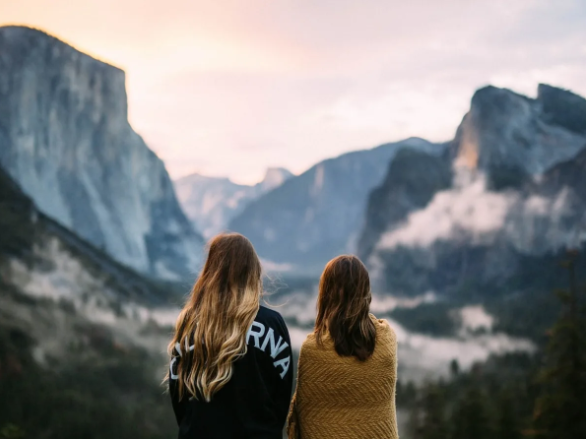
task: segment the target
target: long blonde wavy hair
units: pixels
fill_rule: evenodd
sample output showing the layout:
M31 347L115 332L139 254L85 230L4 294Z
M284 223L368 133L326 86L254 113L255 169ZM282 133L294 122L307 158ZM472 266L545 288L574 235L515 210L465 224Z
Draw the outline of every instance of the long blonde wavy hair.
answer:
M190 295L176 322L175 334L168 347L169 356L181 354L177 374L179 395L181 399L187 394L197 399L202 397L209 402L213 395L228 383L233 373L233 362L247 353L246 335L258 311L262 292L262 273L260 261L250 241L240 234L231 233L218 235L211 240L207 259L204 267L193 287Z

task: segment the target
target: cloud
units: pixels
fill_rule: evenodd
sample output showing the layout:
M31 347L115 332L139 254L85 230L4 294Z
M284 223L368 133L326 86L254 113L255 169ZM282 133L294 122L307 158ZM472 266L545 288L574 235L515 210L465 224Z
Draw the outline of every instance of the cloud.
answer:
M517 200L517 196L510 193L497 193L486 191L486 179L481 175L476 175L471 182L467 182L453 189L440 192L435 196L426 208L415 212L410 215L404 225L383 235L377 245L377 249L391 249L399 246L412 247L428 247L436 241L455 239L465 236L471 244L481 244L490 242L498 231L504 227L508 212Z
M410 332L406 330L398 323L391 320L391 325L395 331L398 340L400 364L403 379L409 379L420 380L429 376L447 376L450 362L455 358L463 369L468 369L476 362L484 361L492 354L500 354L518 351L532 353L536 350L534 344L529 340L512 337L503 333L491 333L480 335L467 334L455 338L441 337L434 337Z
M429 304L437 302L437 296L431 291L422 295L411 297L400 297L388 295L373 294L372 301L370 308L371 312L377 315L385 315L397 308L409 308L407 309L415 308L422 304Z
M471 305L463 307L459 310L459 314L462 325L461 331L465 334L468 332L484 328L488 330L492 330L494 323L494 317L487 313L483 307L479 305Z
M577 200L574 192L566 187L552 197L546 197L535 195L530 196L516 203L509 213L503 232L508 240L520 252L540 255L548 252L580 245L586 241L586 215L584 215L582 200Z
M515 191L494 192L486 190L486 177L480 173L457 168L455 188L437 193L425 208L411 213L402 225L383 234L377 244L375 253L369 262L377 274L381 268L381 262L376 255L376 251L387 251L399 247L410 247L427 248L438 241L453 241L464 242L469 245L490 245L498 240L509 243L518 251L525 254L540 255L563 248L578 245L586 240L586 216L582 212L582 203L571 189L566 188L548 197L536 194L525 195Z

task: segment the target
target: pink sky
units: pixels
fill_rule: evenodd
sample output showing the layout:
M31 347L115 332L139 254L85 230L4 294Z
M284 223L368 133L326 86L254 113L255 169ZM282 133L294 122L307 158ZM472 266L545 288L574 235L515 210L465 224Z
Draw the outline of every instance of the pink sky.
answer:
M228 176L239 182L258 182L267 166L283 166L298 174L318 161L351 150L369 147L414 135L438 141L451 139L475 89L490 83L534 96L539 81L562 86L586 96L586 2L579 0L426 0L399 1L383 0L115 0L0 0L0 24L23 24L38 27L69 42L81 50L126 70L131 124L166 163L173 178L197 171L209 175Z

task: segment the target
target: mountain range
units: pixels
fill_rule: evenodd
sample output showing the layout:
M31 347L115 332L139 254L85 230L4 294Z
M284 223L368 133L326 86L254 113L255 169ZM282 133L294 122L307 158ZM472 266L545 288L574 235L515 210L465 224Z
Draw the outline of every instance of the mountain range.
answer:
M417 138L411 138L403 141L385 144L372 149L352 152L320 162L305 172L286 181L280 186L248 204L241 213L230 222L229 228L249 237L262 257L276 264L279 269L294 272L319 273L327 260L339 254L354 251L363 223L367 199L371 190L379 185L385 174L390 160L401 150L405 148L425 152L438 156L445 153L447 145L433 143Z
M249 237L268 268L304 274L318 274L329 258L341 253L357 253L368 263L383 290L440 289L475 272L470 267L481 267L475 278L505 278L515 271L520 255L539 256L583 241L583 218L580 210L584 197L579 181L581 153L586 145L586 100L572 92L542 84L535 99L489 85L475 92L469 108L451 142L433 143L416 137L324 160L296 177L283 169L269 169L264 180L255 186L238 185L228 180L193 174L172 183L164 165L128 124L124 72L97 60L38 30L12 26L0 28L0 164L45 215L120 262L147 275L171 279L193 277L200 262L203 243L198 228L207 238L222 230L238 231ZM420 272L416 283L406 274ZM426 282L427 277L453 280Z
M78 352L71 346L85 346L92 351L91 340L87 340L87 333L96 332L113 339L121 346L131 348L139 346L151 352L158 360L167 336L167 330L157 330L152 318L162 309L168 308L180 300L180 294L175 294L172 285L150 279L115 261L106 253L87 242L39 210L32 199L22 192L18 185L5 171L0 168L0 238L0 332L8 331L26 334L26 344L34 348L35 360L41 364L64 365ZM150 324L152 330L144 331Z
M410 139L344 155L320 163L249 204L230 223L229 228L249 236L262 257L276 263L279 270L318 274L329 259L340 253L357 253L367 262L381 290L426 292L460 284L469 278L506 279L514 274L523 257L539 257L582 242L586 228L580 208L583 192L576 177L554 192L550 187L551 175L560 175L563 169L579 167L579 154L586 146L586 100L567 90L541 84L535 99L488 85L474 93L471 104L452 141L436 145L421 139ZM427 275L444 279L438 283L424 281Z

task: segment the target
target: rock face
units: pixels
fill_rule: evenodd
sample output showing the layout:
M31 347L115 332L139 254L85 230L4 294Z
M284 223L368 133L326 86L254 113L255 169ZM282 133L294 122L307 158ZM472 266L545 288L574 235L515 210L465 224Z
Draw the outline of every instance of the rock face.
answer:
M488 86L477 91L472 98L471 107L458 129L452 148L456 164L483 171L488 174L490 186L499 189L522 181L525 176L543 173L557 163L570 159L584 146L585 139L579 127L584 125L586 118L584 107L586 101L578 96L557 88L541 85L538 98L534 100L505 89Z
M282 185L249 204L240 215L234 218L229 225L230 229L242 233L251 239L261 257L280 264L282 268L315 273L320 272L327 261L338 254L354 251L363 222L369 192L383 181L390 160L398 151L405 148L419 150L440 155L444 150L444 146L413 138L401 142L386 144L373 149L354 152L320 162L299 176L289 179Z
M128 122L124 72L88 56L44 33L33 29L9 26L0 29L0 163L44 212L97 247L102 249L126 265L155 276L174 278L195 272L200 261L202 241L182 211L176 198L173 186L163 163L133 130Z
M518 284L529 283L538 266L555 265L556 257L567 248L581 248L586 242L586 182L583 177L586 173L586 100L567 91L541 84L537 99L533 100L506 90L489 87L479 90L473 97L470 112L465 116L450 150L454 176L447 185L443 178L435 180L433 176L442 165L423 165L423 157L413 158L414 163L403 165L392 163L385 183L372 193L361 243L361 254L372 270L376 289L398 293L420 294L430 290L440 292L461 291L475 284L475 290L495 291L514 279L523 278ZM395 179L390 176L399 169L415 168L422 178Z
M218 233L227 229L230 220L242 212L247 204L269 191L279 186L293 175L288 170L281 168L269 168L266 172L264 179L254 186L237 184L226 178L209 177L198 174L193 174L179 179L174 182L178 198L185 212L196 228L202 232L205 238L209 238Z

